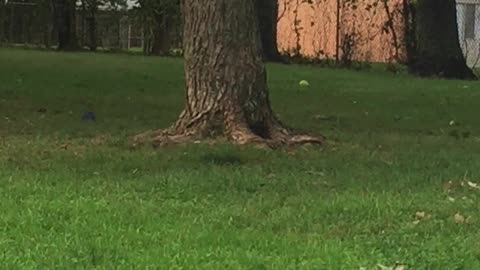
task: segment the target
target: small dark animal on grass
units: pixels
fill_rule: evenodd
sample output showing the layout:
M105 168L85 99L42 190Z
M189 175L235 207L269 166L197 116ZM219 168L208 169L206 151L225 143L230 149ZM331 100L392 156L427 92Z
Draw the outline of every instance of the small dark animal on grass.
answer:
M85 121L95 121L96 119L96 114L94 112L88 111L90 112L85 112L82 116L82 120Z

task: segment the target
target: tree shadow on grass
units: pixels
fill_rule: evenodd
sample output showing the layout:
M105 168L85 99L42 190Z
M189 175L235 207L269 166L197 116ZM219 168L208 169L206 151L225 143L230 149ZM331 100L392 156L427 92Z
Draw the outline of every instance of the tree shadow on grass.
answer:
M243 165L246 163L244 159L242 159L239 155L235 153L230 153L224 152L218 153L208 153L204 155L201 156L201 160L206 163L211 164L217 166L238 166Z

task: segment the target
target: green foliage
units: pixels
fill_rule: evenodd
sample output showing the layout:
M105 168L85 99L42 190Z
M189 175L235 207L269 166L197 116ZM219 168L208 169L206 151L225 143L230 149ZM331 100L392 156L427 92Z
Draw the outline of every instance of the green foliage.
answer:
M480 190L461 183L480 182L480 121L475 113L479 107L480 84L476 82L421 80L403 74L393 75L376 66L367 72L278 65L268 65L272 104L283 120L297 128L325 133L330 141L325 148L307 148L294 151L271 151L239 148L227 145L210 146L201 144L175 148L130 150L127 143L129 136L150 129L166 127L175 119L183 106L184 96L183 64L179 59L83 53L73 54L0 49L0 195L1 199L0 262L2 269L327 269L375 269L377 264L392 266L397 262L408 265L408 269L480 269L479 251L480 221L478 210ZM301 78L311 83L310 90L299 96L295 91ZM84 122L80 118L85 111L95 111L97 122ZM459 223L458 213L466 218Z
M137 0L136 3L137 8L142 12L150 14L159 15L176 14L180 11L178 9L180 4L180 0Z
M126 9L127 7L127 0L83 0L79 1L83 4L85 4L88 9L92 9L95 10L101 7L108 9L112 9L116 10L121 9Z

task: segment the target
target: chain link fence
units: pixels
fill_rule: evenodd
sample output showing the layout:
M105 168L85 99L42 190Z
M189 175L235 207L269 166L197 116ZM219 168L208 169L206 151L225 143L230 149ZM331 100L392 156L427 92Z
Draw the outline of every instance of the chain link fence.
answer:
M460 44L466 59L467 65L472 68L478 73L480 69L480 1L464 0L457 0L457 18L459 33Z
M95 47L101 50L109 50L113 51L122 50L149 53L154 43L155 22L150 19L146 19L130 8L121 8L117 7L109 8L99 8L94 15L79 3L76 12L76 35L80 46L88 49L92 42L92 24L94 25ZM53 11L54 9L50 1L20 0L10 0L6 2L0 0L0 44L21 45L49 48L55 47L58 41L57 32ZM173 50L181 45L181 24L169 25L168 34Z
M20 1L10 1L8 2L0 1L0 43L23 44L33 44L48 43L51 39L49 35L49 28L51 28L46 17L50 15L46 6L35 3Z
M57 27L55 24L53 9L49 1L44 1L28 2L23 0L9 1L6 3L2 0L0 0L0 44L19 45L19 44L47 48L53 48L57 43ZM104 50L120 50L137 49L141 51L143 44L142 25L138 24L134 19L130 18L127 10L109 9L100 9L95 16L96 43L99 49ZM76 32L79 45L87 48L90 42L89 35L89 25L92 19L91 15L80 7L77 8L76 21Z

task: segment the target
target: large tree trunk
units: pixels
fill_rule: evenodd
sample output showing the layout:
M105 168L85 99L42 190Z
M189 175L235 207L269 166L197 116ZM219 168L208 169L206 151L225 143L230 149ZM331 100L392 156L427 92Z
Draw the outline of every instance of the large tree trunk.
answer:
M279 10L278 0L255 0L256 6L256 12L260 31L263 56L266 61L271 61L276 62L283 61L278 49L277 36L278 8Z
M167 14L163 15L155 15L155 23L153 37L153 42L151 50L151 55L167 55L172 45L171 33L172 21L171 17Z
M446 78L465 79L474 79L475 75L467 65L459 43L459 38L456 13L456 5L455 0L420 0L416 2L415 13L415 22L416 40L415 44L416 48L410 68L413 73L422 76L437 76Z
M254 0L184 0L184 47L186 82L186 107L175 124L171 128L157 132L143 134L136 138L138 143L153 137L155 144L160 144L202 139L224 134L230 141L239 144L253 143L270 146L279 144L322 143L324 139L303 135L293 135L290 130L284 127L273 113L270 106L265 67L262 60L260 38L255 13Z
M78 50L78 44L76 32L76 4L74 0L55 0L54 5L55 10L56 24L58 28L58 49L66 51L71 50Z
M416 46L415 27L415 5L411 2L414 0L403 0L403 7L404 29L404 40L406 52L406 60L405 64L410 67L413 66L415 57Z

